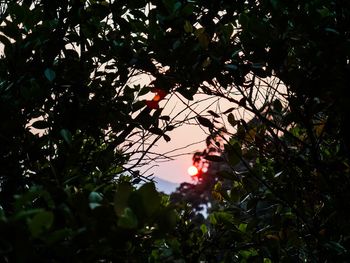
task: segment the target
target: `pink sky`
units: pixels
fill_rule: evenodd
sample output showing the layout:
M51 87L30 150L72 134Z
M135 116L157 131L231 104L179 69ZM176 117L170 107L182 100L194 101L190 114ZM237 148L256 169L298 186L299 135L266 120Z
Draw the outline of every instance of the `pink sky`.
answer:
M191 108L195 110L195 113L188 109L184 110L186 107L183 102L189 102L186 100L172 96L169 100L164 110L163 115L165 115L171 111L170 117L183 110L185 111L176 118L180 121L187 117L185 116L192 118L189 122L187 121L179 127L176 128L172 131L167 133L171 138L171 142L167 142L163 139L160 139L152 150L152 151L164 154L170 157L174 156L173 160L164 162L155 162L155 166L147 173L152 173L157 177L170 181L180 183L185 181L189 182L193 181L191 177L187 172L188 167L192 166L192 157L194 152L199 151L203 151L206 147L205 140L208 135L208 129L199 126L194 118L197 113L210 116L206 111L210 109L217 112L224 111L232 106L229 102L213 97L211 99L206 95L196 95L194 100L188 103L193 104ZM200 103L196 103L206 98L208 99ZM182 103L180 99L184 100Z

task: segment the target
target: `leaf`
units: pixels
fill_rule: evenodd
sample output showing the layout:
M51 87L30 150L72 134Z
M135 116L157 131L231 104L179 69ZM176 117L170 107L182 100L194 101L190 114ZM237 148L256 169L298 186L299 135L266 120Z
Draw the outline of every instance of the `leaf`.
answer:
M250 18L246 15L248 14L242 13L241 13L239 17L239 22L242 26L242 27L246 29L248 27Z
M138 221L136 216L132 209L128 207L126 207L120 217L118 221L118 226L124 228L129 229L133 229L137 227L138 225Z
M103 198L102 194L101 194L97 192L91 192L89 195L89 206L91 209L95 209L97 207L101 205L101 200L102 202Z
M251 142L250 143L254 141L255 139L255 137L257 133L257 127L255 127L253 128L248 130L245 135L245 139L243 139L247 142Z
M60 133L62 137L66 142L69 145L71 145L72 141L72 135L70 131L66 129L62 129L61 128Z
M232 107L228 109L225 111L221 113L223 114L227 114L231 112L236 108L234 107Z
M347 249L339 243L334 241L330 241L328 242L324 245L325 247L334 251L339 255L343 254L347 252Z
M102 194L93 191L93 193L92 191L89 195L89 201L91 202L100 203L103 199Z
M213 116L214 118L218 118L221 116L219 115L213 111L211 110L206 111Z
M230 113L227 118L228 118L228 121L231 125L233 128L238 122L237 120L236 122L234 115L231 113Z
M166 128L167 131L171 131L175 129L175 126L171 125L168 125Z
M146 214L146 216L152 216L158 209L160 205L161 199L161 198L155 187L154 183L146 183L140 187L137 192L141 197L142 202L144 210Z
M47 68L44 72L45 77L51 82L56 78L56 75L55 71L51 70L53 69Z
M273 103L273 107L276 112L280 112L282 111L282 107L283 107L281 102L279 101L281 100L276 99Z
M225 148L226 152L227 150L229 164L232 166L234 166L238 164L240 162L242 154L241 148L239 144L240 143L235 143L232 145L226 145Z
M233 64L228 64L224 66L225 68L229 70L234 71L238 69L238 66Z
M114 209L115 213L119 216L121 216L122 213L124 213L124 209L128 206L128 201L130 196L133 191L133 190L132 186L128 183L120 183L118 186L117 190L114 197Z
M169 136L165 134L163 134L163 137L167 143L168 142L171 140L170 136Z
M206 118L199 116L198 115L197 119L200 124L205 127L211 128L215 127L214 126L210 120Z
M246 105L247 98L245 97L244 97L241 99L240 100L238 103L239 106L245 107Z
M245 233L247 228L247 224L246 223L242 223L238 225L240 226L238 228L241 232Z
M159 119L167 121L170 121L170 116L165 116L167 115L163 116L160 116Z
M153 127L149 129L150 132L157 135L163 135L164 133L161 129L156 127Z
M39 236L44 230L48 230L52 225L53 224L54 216L52 212L48 211L42 211L35 215L29 222L29 229L32 235L35 237Z
M198 40L201 47L205 49L209 47L208 46L210 42L208 35L205 32L203 33L198 36Z
M201 230L203 235L207 234L208 230L206 225L204 224L203 223L200 227Z
M224 25L224 26L222 31L227 41L228 40L231 38L231 37L234 31L234 28L232 24L231 23Z
M186 20L184 25L184 29L186 33L191 33L193 30L193 28L191 24L188 20Z
M0 204L0 221L5 221L6 219L6 218L5 212L2 206Z
M224 159L220 156L214 155L208 155L204 158L207 160L214 162L222 162L223 160Z
M190 87L186 87L184 88L178 89L177 91L185 98L189 100L193 100L193 96L196 94L197 90L196 88Z
M39 120L39 121L34 122L32 125L33 128L38 129L47 129L49 127L49 123L48 122L43 120Z

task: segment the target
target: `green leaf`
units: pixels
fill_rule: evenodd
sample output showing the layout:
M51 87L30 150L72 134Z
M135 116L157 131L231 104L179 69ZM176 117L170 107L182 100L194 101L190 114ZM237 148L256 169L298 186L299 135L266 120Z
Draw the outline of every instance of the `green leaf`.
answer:
M226 40L229 40L231 37L233 33L234 29L233 25L230 23L225 25L224 26L222 31Z
M233 143L235 144L225 146L225 150L227 151L229 164L232 166L234 166L238 164L240 162L242 154L241 148L239 144L240 143Z
M204 224L203 223L200 227L201 230L203 235L207 234L208 230L206 225Z
M238 225L240 226L238 228L241 232L245 233L247 228L247 224L246 223L242 223Z
M239 17L239 22L242 26L242 28L243 26L246 30L247 28L248 27L250 18L246 15L248 14L242 13L241 13Z
M228 64L224 66L225 68L231 71L234 71L238 69L238 66L233 64Z
M137 228L138 224L138 221L136 216L132 210L128 207L126 207L120 217L118 221L118 226L124 228L128 229L132 229Z
M29 229L32 235L35 237L39 236L43 231L47 230L51 227L53 223L54 217L53 213L49 211L43 211L38 213L28 222Z
M0 204L0 220L3 221L6 219L5 211L4 210L2 206Z
M147 183L143 185L137 191L141 198L143 207L145 212L147 216L151 216L157 211L160 206L161 202L161 198L155 187L154 183Z
M114 209L115 213L119 216L123 213L125 209L128 205L128 201L130 196L133 191L133 189L130 183L129 183L124 182L119 184L116 192L114 198Z
M61 128L60 133L62 137L66 142L69 145L71 145L72 141L72 135L70 131L66 129L62 129Z
M333 250L339 255L343 254L347 252L347 249L339 243L334 241L330 241L328 242L324 245L324 246L329 249Z
M193 28L191 23L187 20L185 22L184 29L186 33L190 33L193 32Z
M51 82L56 78L56 75L55 71L51 70L53 69L47 68L44 72L45 77Z
M97 207L101 205L101 200L102 202L103 198L102 194L101 194L97 192L91 192L89 195L89 206L91 209L95 209Z

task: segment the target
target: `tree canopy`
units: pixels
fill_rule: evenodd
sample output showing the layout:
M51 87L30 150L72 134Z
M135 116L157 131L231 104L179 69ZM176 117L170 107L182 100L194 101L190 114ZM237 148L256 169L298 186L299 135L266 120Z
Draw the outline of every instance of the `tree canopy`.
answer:
M57 1L39 0L21 0L0 2L0 39L1 45L0 74L0 258L6 262L45 261L112 262L200 262L346 262L349 257L350 240L349 217L349 120L350 112L347 79L350 74L350 6L346 1L304 0L285 1L281 0L215 1L193 0L114 1L82 0ZM200 93L225 99L233 106L222 112L211 112L197 116L197 123L209 131L208 150L196 156L211 163L207 172L210 183L204 180L194 187L199 193L195 203L167 196L156 191L153 183L137 172L147 151L160 139L171 140L167 132L175 128L169 116L163 115L159 103L172 94L178 94L188 101ZM211 204L207 219L196 210L203 188ZM152 80L147 84L134 84L133 79L146 75ZM251 115L250 121L239 114L243 111ZM187 194L178 189L180 196Z

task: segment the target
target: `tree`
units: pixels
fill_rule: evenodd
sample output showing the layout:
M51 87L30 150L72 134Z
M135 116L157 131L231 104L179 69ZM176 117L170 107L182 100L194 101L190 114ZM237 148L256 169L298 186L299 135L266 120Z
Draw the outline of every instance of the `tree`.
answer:
M286 3L282 1L252 1L231 4L222 1L217 3L196 2L195 7L200 16L191 17L185 25L187 30L182 31L182 39L189 57L196 61L197 71L183 66L180 71L193 76L192 84L208 94L227 98L236 107L243 108L257 117L259 123L250 128L245 119L235 119L233 114L226 112L229 123L236 127L237 133L228 140L225 149L228 156L227 161L233 168L240 160L255 160L251 164L244 162L248 172L241 178L229 172L222 175L232 178L232 190L221 192L224 200L221 210L211 216L213 227L209 244L217 244L219 255L226 255L228 261L238 258L243 261L248 259L282 261L327 261L331 260L346 261L348 254L348 229L347 222L349 176L348 141L346 124L348 120L348 100L345 76L349 73L348 31L344 26L349 19L349 8L346 3L333 1L294 1ZM215 128L215 123L207 119L200 122L212 132ZM169 69L179 70L175 63ZM179 50L185 50L180 45Z
M155 239L148 238L150 233L157 232L157 237L162 238L166 233L165 229L171 230L177 216L169 208L165 199L157 192L152 184L146 184L136 190L134 184L141 180L149 181L132 168L124 166L132 158L134 143L128 143L133 140L142 144L152 134L157 134L157 139L163 137L169 121L161 119L161 110L154 110L140 97L153 91L152 85L145 86L130 84L130 80L143 74L142 67L147 68L156 74L160 70L146 54L142 31L146 24L145 2L85 1L11 1L1 2L1 31L0 38L3 48L0 63L0 146L0 203L1 261L42 261L46 259L52 261L88 261L111 260L140 261L147 257ZM132 166L137 167L141 158Z

